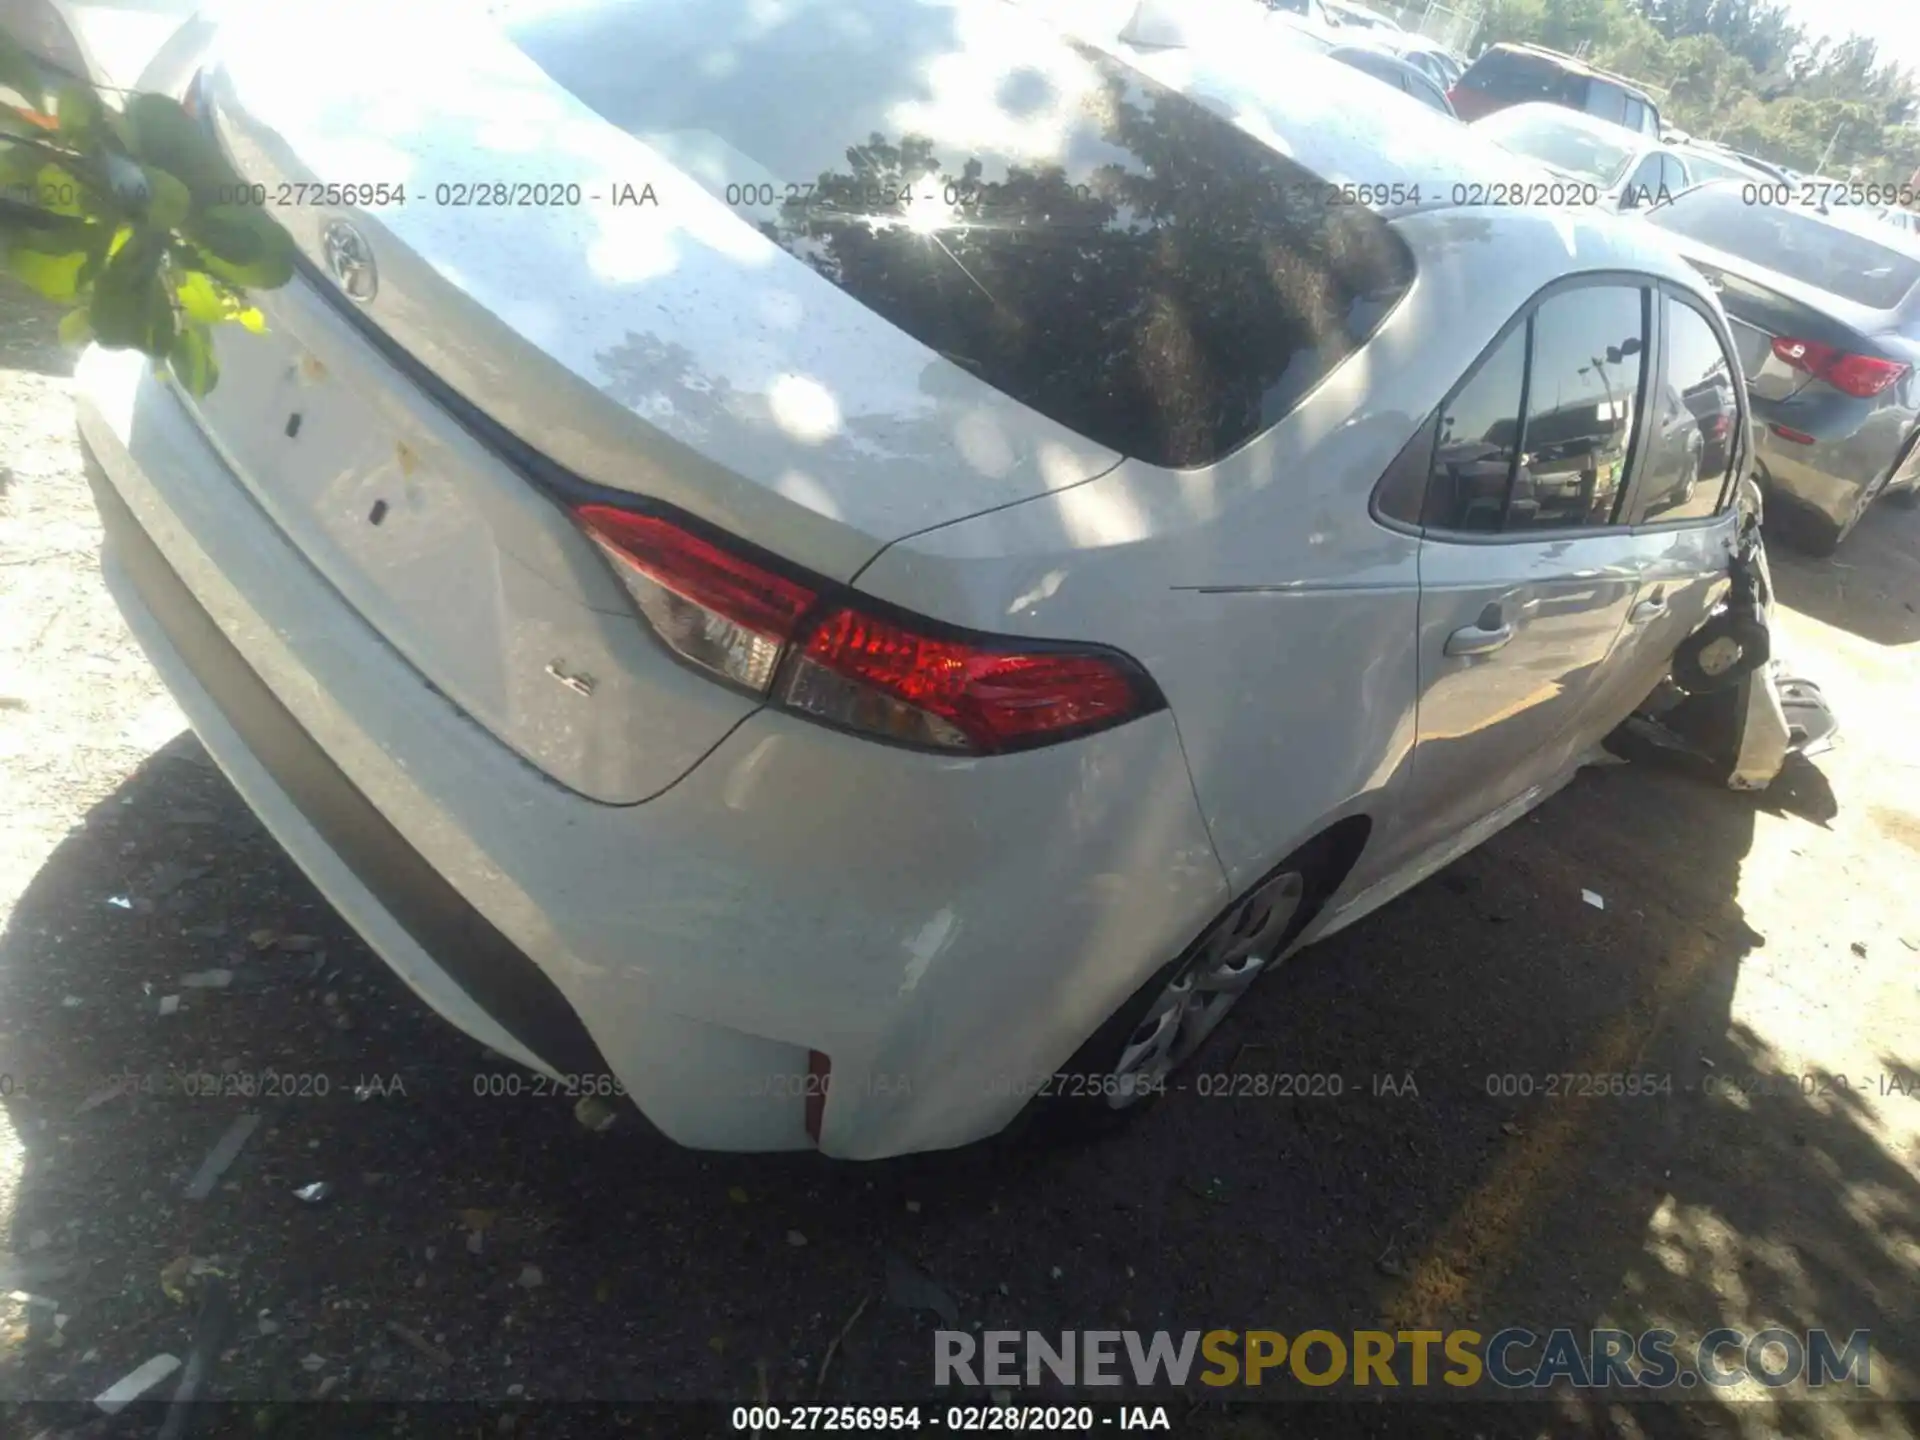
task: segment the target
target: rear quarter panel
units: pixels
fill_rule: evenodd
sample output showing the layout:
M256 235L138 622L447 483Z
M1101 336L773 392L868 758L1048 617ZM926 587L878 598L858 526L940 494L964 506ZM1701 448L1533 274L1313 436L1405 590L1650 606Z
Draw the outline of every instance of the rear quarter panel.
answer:
M1237 891L1336 818L1358 812L1373 817L1373 836L1346 889L1367 885L1395 857L1393 798L1416 732L1419 540L1371 519L1368 499L1380 475L1501 324L1549 277L1569 267L1609 268L1613 253L1592 220L1493 222L1484 215L1454 211L1399 222L1420 255L1421 277L1382 330L1277 427L1210 469L1174 473L1129 461L1108 475L1047 497L913 536L886 549L857 580L859 587L906 606L999 633L1111 643L1139 659L1167 692L1214 845Z

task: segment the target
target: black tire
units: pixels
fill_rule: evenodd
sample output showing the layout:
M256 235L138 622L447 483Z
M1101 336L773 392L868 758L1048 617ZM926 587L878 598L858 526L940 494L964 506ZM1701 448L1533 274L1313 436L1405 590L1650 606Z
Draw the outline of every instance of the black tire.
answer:
M1164 989L1247 900L1278 877L1294 871L1302 875L1306 890L1294 918L1275 948L1284 951L1319 912L1345 872L1335 873L1334 858L1339 848L1324 834L1295 852L1227 906L1180 955L1154 973L1115 1011L1055 1074L1068 1078L1110 1074L1127 1040ZM1130 1126L1164 1098L1164 1091L1149 1094L1120 1109L1110 1105L1104 1095L1087 1093L1081 1083L1069 1082L1035 1096L1003 1134L1015 1143L1068 1144L1098 1139ZM1189 1061L1206 1052L1205 1044Z

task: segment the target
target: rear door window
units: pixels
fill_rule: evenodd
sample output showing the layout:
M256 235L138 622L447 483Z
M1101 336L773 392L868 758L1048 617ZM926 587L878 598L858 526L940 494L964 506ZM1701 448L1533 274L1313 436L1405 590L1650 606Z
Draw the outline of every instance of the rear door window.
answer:
M1547 298L1490 353L1442 408L1422 524L1432 530L1493 535L1606 526L1617 522L1641 399L1650 295L1641 288L1594 284L1563 290Z
M549 75L608 121L645 141L830 283L990 385L1100 444L1160 466L1199 467L1220 459L1281 419L1330 371L1363 344L1413 283L1414 263L1402 240L1365 205L1324 205L1325 182L1222 117L1100 52L976 0L788 0L777 23L718 30L705 0L593 1L533 12L508 33Z
M1623 193L1623 203L1626 208L1637 208L1649 206L1659 199L1663 176L1662 157L1658 154L1650 154L1644 158L1631 174Z
M1642 488L1636 502L1636 523L1657 523L1709 518L1719 512L1730 498L1730 480L1738 446L1739 404L1736 389L1740 374L1704 314L1678 299L1668 302L1667 333L1661 379L1648 405L1651 431L1644 464Z
M1652 130L1650 113L1644 102L1632 97L1623 96L1624 102L1623 123L1634 130L1646 133Z
M1589 81L1586 110L1597 117L1616 123L1627 123L1625 94L1618 86L1603 80Z

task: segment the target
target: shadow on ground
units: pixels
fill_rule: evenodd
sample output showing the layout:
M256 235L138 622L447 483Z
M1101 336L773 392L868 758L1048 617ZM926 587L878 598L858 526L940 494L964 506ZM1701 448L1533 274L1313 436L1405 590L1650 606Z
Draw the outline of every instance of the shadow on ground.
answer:
M1884 1148L1864 1107L1831 1077L1794 1077L1728 1015L1743 962L1760 943L1733 897L1758 801L1640 765L1588 775L1547 807L1369 922L1303 955L1221 1036L1207 1064L1216 1073L1339 1075L1342 1095L1308 1099L1177 1093L1124 1138L1057 1154L990 1148L869 1165L691 1154L626 1128L590 1135L556 1099L476 1094L506 1067L438 1021L346 931L186 736L156 754L56 849L0 934L0 1035L9 1081L0 1156L11 1154L13 1284L52 1297L69 1320L0 1351L0 1389L45 1400L90 1395L156 1351L186 1353L197 1260L235 1288L241 1323L214 1385L226 1397L306 1397L337 1375L335 1394L367 1397L651 1397L853 1401L931 1396L932 1331L943 1308L966 1329L1353 1329L1379 1324L1531 1328L1668 1325L1693 1338L1718 1325L1873 1330L1876 1389L1914 1369L1916 1177ZM181 1192L221 1133L248 1109L265 1118L206 1201ZM1714 1434L1734 1413L1660 1405L1635 1412L1647 1433ZM1232 1434L1286 1419L1279 1411L1226 1409L1195 1385L1193 1423ZM189 1094L199 1073L280 1077L263 1097ZM1489 1433L1484 1413L1435 1404L1423 1427ZM1640 1098L1553 1076L1657 1076ZM1821 1434L1812 1410L1774 1415L1774 1434ZM190 989L181 977L218 966L234 976L224 990ZM132 1073L151 1091L98 1099L111 1077ZM1565 1423L1601 1425L1605 1413L1569 1398ZM1269 1375L1265 1394L1315 1393ZM333 1187L317 1204L295 1195L314 1181Z
M1780 601L1792 609L1883 646L1900 646L1920 641L1920 509L1904 509L1887 501L1873 506L1839 550L1828 560L1799 555L1786 544L1770 546L1771 567Z

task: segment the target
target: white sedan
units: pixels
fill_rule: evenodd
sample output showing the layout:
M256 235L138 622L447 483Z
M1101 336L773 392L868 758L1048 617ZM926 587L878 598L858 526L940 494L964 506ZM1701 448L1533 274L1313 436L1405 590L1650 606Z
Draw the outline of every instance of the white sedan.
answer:
M1725 318L1705 282L1652 231L1605 215L1476 203L1512 157L1386 91L1356 111L1350 70L1302 51L1284 87L1255 54L1070 43L1032 14L991 0L808 0L721 16L709 0L507 4L486 24L467 6L292 0L237 20L191 87L191 104L303 252L293 283L260 296L267 333L221 332L217 389L193 401L132 352L89 351L75 381L113 593L214 758L331 901L430 1005L493 1049L596 1095L615 1090L687 1146L874 1157L969 1143L1033 1113L1083 1125L1131 1116L1168 1089L1242 993L1297 946L1359 919L1542 801L1658 683L1725 589L1745 441L1703 450L1698 432L1748 433Z
M1697 183L1693 168L1678 150L1636 130L1556 104L1532 101L1503 108L1472 122L1472 128L1486 139L1585 188L1595 203L1621 211L1642 210L1676 196Z

